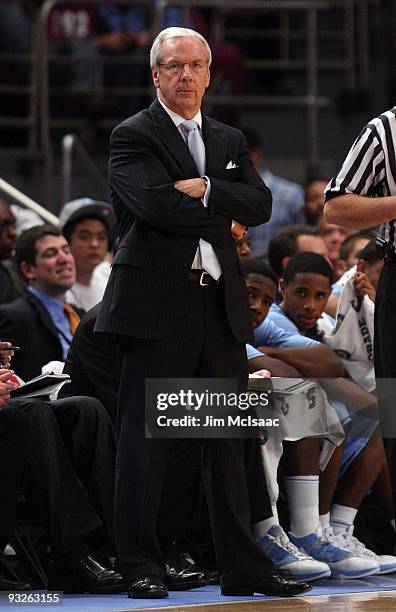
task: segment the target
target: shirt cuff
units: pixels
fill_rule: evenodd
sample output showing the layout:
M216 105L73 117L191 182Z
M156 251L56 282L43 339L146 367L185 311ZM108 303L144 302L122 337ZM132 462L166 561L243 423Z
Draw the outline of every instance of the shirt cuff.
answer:
M205 175L204 174L201 178L207 179L206 180L206 190L204 195L202 199L201 199L204 206L207 207L208 207L208 203L210 195L211 189L211 183L209 177Z

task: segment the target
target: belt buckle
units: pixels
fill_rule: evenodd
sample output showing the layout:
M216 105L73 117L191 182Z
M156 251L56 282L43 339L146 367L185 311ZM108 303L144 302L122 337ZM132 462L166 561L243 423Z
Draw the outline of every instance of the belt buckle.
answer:
M200 286L205 287L210 285L210 283L205 283L204 280L205 276L211 276L205 271L203 271L200 276L199 282Z

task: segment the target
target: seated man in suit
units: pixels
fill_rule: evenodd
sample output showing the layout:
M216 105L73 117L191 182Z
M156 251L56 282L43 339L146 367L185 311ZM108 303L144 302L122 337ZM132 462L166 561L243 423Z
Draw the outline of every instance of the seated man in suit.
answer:
M12 379L12 370L2 369L0 375L0 489L2 493L2 502L0 506L0 553L12 536L16 521L16 508L17 494L22 490L33 507L34 515L46 531L51 549L51 558L55 562L51 571L50 588L76 592L111 593L123 590L122 576L101 563L92 555L88 543L103 525L88 499L86 492L74 470L65 448L54 413L57 402L45 402L38 398L8 399L10 392L18 386ZM0 579L0 588L15 590L15 586Z
M65 303L65 293L74 283L76 274L74 259L67 242L58 229L50 225L44 224L25 231L17 240L15 248L15 258L20 272L27 281L28 285L24 294L12 302L0 306L0 338L6 339L21 347L13 362L14 369L22 379L27 380L41 373L42 366L53 360L64 361L75 330L79 321L79 315L71 306Z

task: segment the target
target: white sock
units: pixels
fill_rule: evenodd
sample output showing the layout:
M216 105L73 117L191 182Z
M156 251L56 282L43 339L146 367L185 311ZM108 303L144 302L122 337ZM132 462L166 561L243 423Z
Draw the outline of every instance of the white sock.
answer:
M289 508L290 520L290 530L296 537L303 537L316 531L319 525L319 475L305 475L303 476L289 476L285 478L285 482Z
M336 535L345 531L353 524L355 518L357 513L357 509L351 507L345 506L338 504L333 504L331 510L331 523L333 530Z
M323 529L330 526L330 512L325 513L327 514L321 515L319 516L320 522L321 525Z
M273 525L279 525L279 521L278 514L276 506L271 506L272 510L272 516L257 523L253 524L253 532L256 540L259 541L269 530Z

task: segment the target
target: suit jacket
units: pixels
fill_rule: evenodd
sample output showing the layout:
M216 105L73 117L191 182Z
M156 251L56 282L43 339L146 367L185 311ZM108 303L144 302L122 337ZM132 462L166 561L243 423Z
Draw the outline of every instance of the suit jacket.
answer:
M95 330L139 338L162 338L168 336L177 321L178 304L201 237L213 245L223 270L226 315L234 336L242 343L251 339L252 332L245 286L230 229L232 218L248 226L267 222L271 213L271 194L252 166L245 139L240 131L203 115L202 132L206 150L206 173L212 185L207 209L200 201L180 192L173 187L174 181L200 176L183 138L157 99L151 106L117 126L111 135L109 172L110 188L114 207L120 226L120 245L113 261L112 269Z
M40 300L27 290L22 296L11 302L0 306L0 338L11 342L15 345L20 346L21 350L17 351L12 359L12 369L26 381L40 374L42 366L52 360L63 361L63 353L57 330L48 311Z
M63 373L69 374L71 378L71 383L63 386L58 397L70 397L80 395L87 395L99 399L106 409L114 425L117 405L118 391L120 380L121 365L118 355L118 350L115 344L100 334L94 334L94 328L100 305L99 303L83 317L76 331L68 353Z

